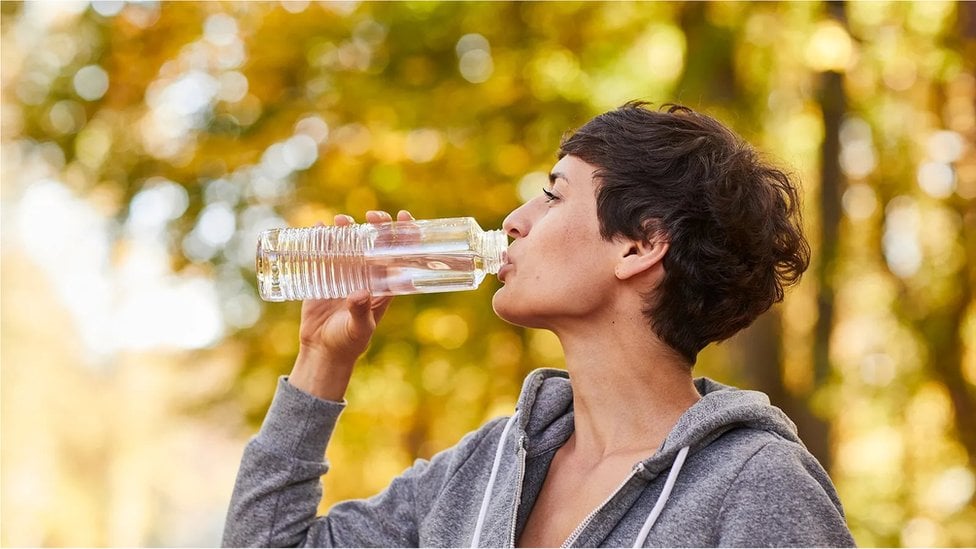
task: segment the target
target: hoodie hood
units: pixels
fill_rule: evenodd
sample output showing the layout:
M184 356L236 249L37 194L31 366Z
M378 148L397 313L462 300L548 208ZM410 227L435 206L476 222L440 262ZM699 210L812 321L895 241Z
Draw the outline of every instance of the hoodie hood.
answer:
M767 396L760 392L733 388L706 378L698 378L693 382L702 398L682 415L658 450L642 462L643 467L640 475L650 478L669 468L682 448L689 447L689 454L693 455L728 431L744 427L770 432L788 441L803 445L797 435L796 427L783 411L771 405ZM573 394L568 372L556 369L539 369L526 377L517 406L519 412L518 424L525 436L526 453L531 456L564 444L573 431Z

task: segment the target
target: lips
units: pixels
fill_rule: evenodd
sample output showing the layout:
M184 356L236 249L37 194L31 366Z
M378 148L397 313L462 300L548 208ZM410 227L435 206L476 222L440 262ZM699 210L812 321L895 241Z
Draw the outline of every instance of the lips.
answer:
M507 251L502 252L502 261L503 263L498 272L497 277L501 283L505 283L505 278L508 274L514 267L510 260Z
M498 270L497 277L500 282L505 283L505 279L509 272L514 268L511 263L506 263Z

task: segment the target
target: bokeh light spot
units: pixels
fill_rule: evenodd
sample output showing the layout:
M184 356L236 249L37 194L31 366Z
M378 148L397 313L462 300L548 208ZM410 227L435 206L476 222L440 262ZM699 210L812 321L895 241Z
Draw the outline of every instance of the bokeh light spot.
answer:
M951 166L947 164L939 162L925 162L918 167L917 174L917 181L921 189L934 198L946 198L952 195L955 188L955 174Z
M813 70L844 72L850 63L854 52L852 39L844 27L836 21L830 20L821 22L813 33L807 45L805 57L807 63Z
M78 70L73 79L74 88L79 97L88 101L94 101L100 99L107 91L109 87L109 77L106 71L97 65L88 65Z

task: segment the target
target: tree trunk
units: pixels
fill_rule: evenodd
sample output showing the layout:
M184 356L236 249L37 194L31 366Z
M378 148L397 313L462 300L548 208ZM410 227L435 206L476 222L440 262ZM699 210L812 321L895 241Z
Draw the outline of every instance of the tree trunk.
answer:
M831 373L829 342L834 320L834 306L835 296L832 281L833 271L837 258L842 205L841 198L844 185L844 176L840 166L840 126L846 110L846 98L843 86L843 74L835 71L827 71L821 74L821 86L818 99L821 107L824 126L824 138L821 150L820 205L819 211L820 231L819 235L820 255L816 270L818 316L814 334L812 392L827 383ZM830 470L830 427L827 421L810 412L806 418L796 418L806 443L812 452L819 458L826 469ZM844 2L828 2L828 10L832 17L846 26L845 7ZM804 396L811 399L812 393Z

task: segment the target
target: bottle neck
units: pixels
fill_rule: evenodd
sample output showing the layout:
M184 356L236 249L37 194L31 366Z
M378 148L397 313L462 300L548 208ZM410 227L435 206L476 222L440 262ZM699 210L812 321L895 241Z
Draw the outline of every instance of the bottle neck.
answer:
M504 231L500 229L484 231L480 236L480 253L483 258L485 271L491 274L497 274L501 267L503 262L503 254L508 246L508 239Z

